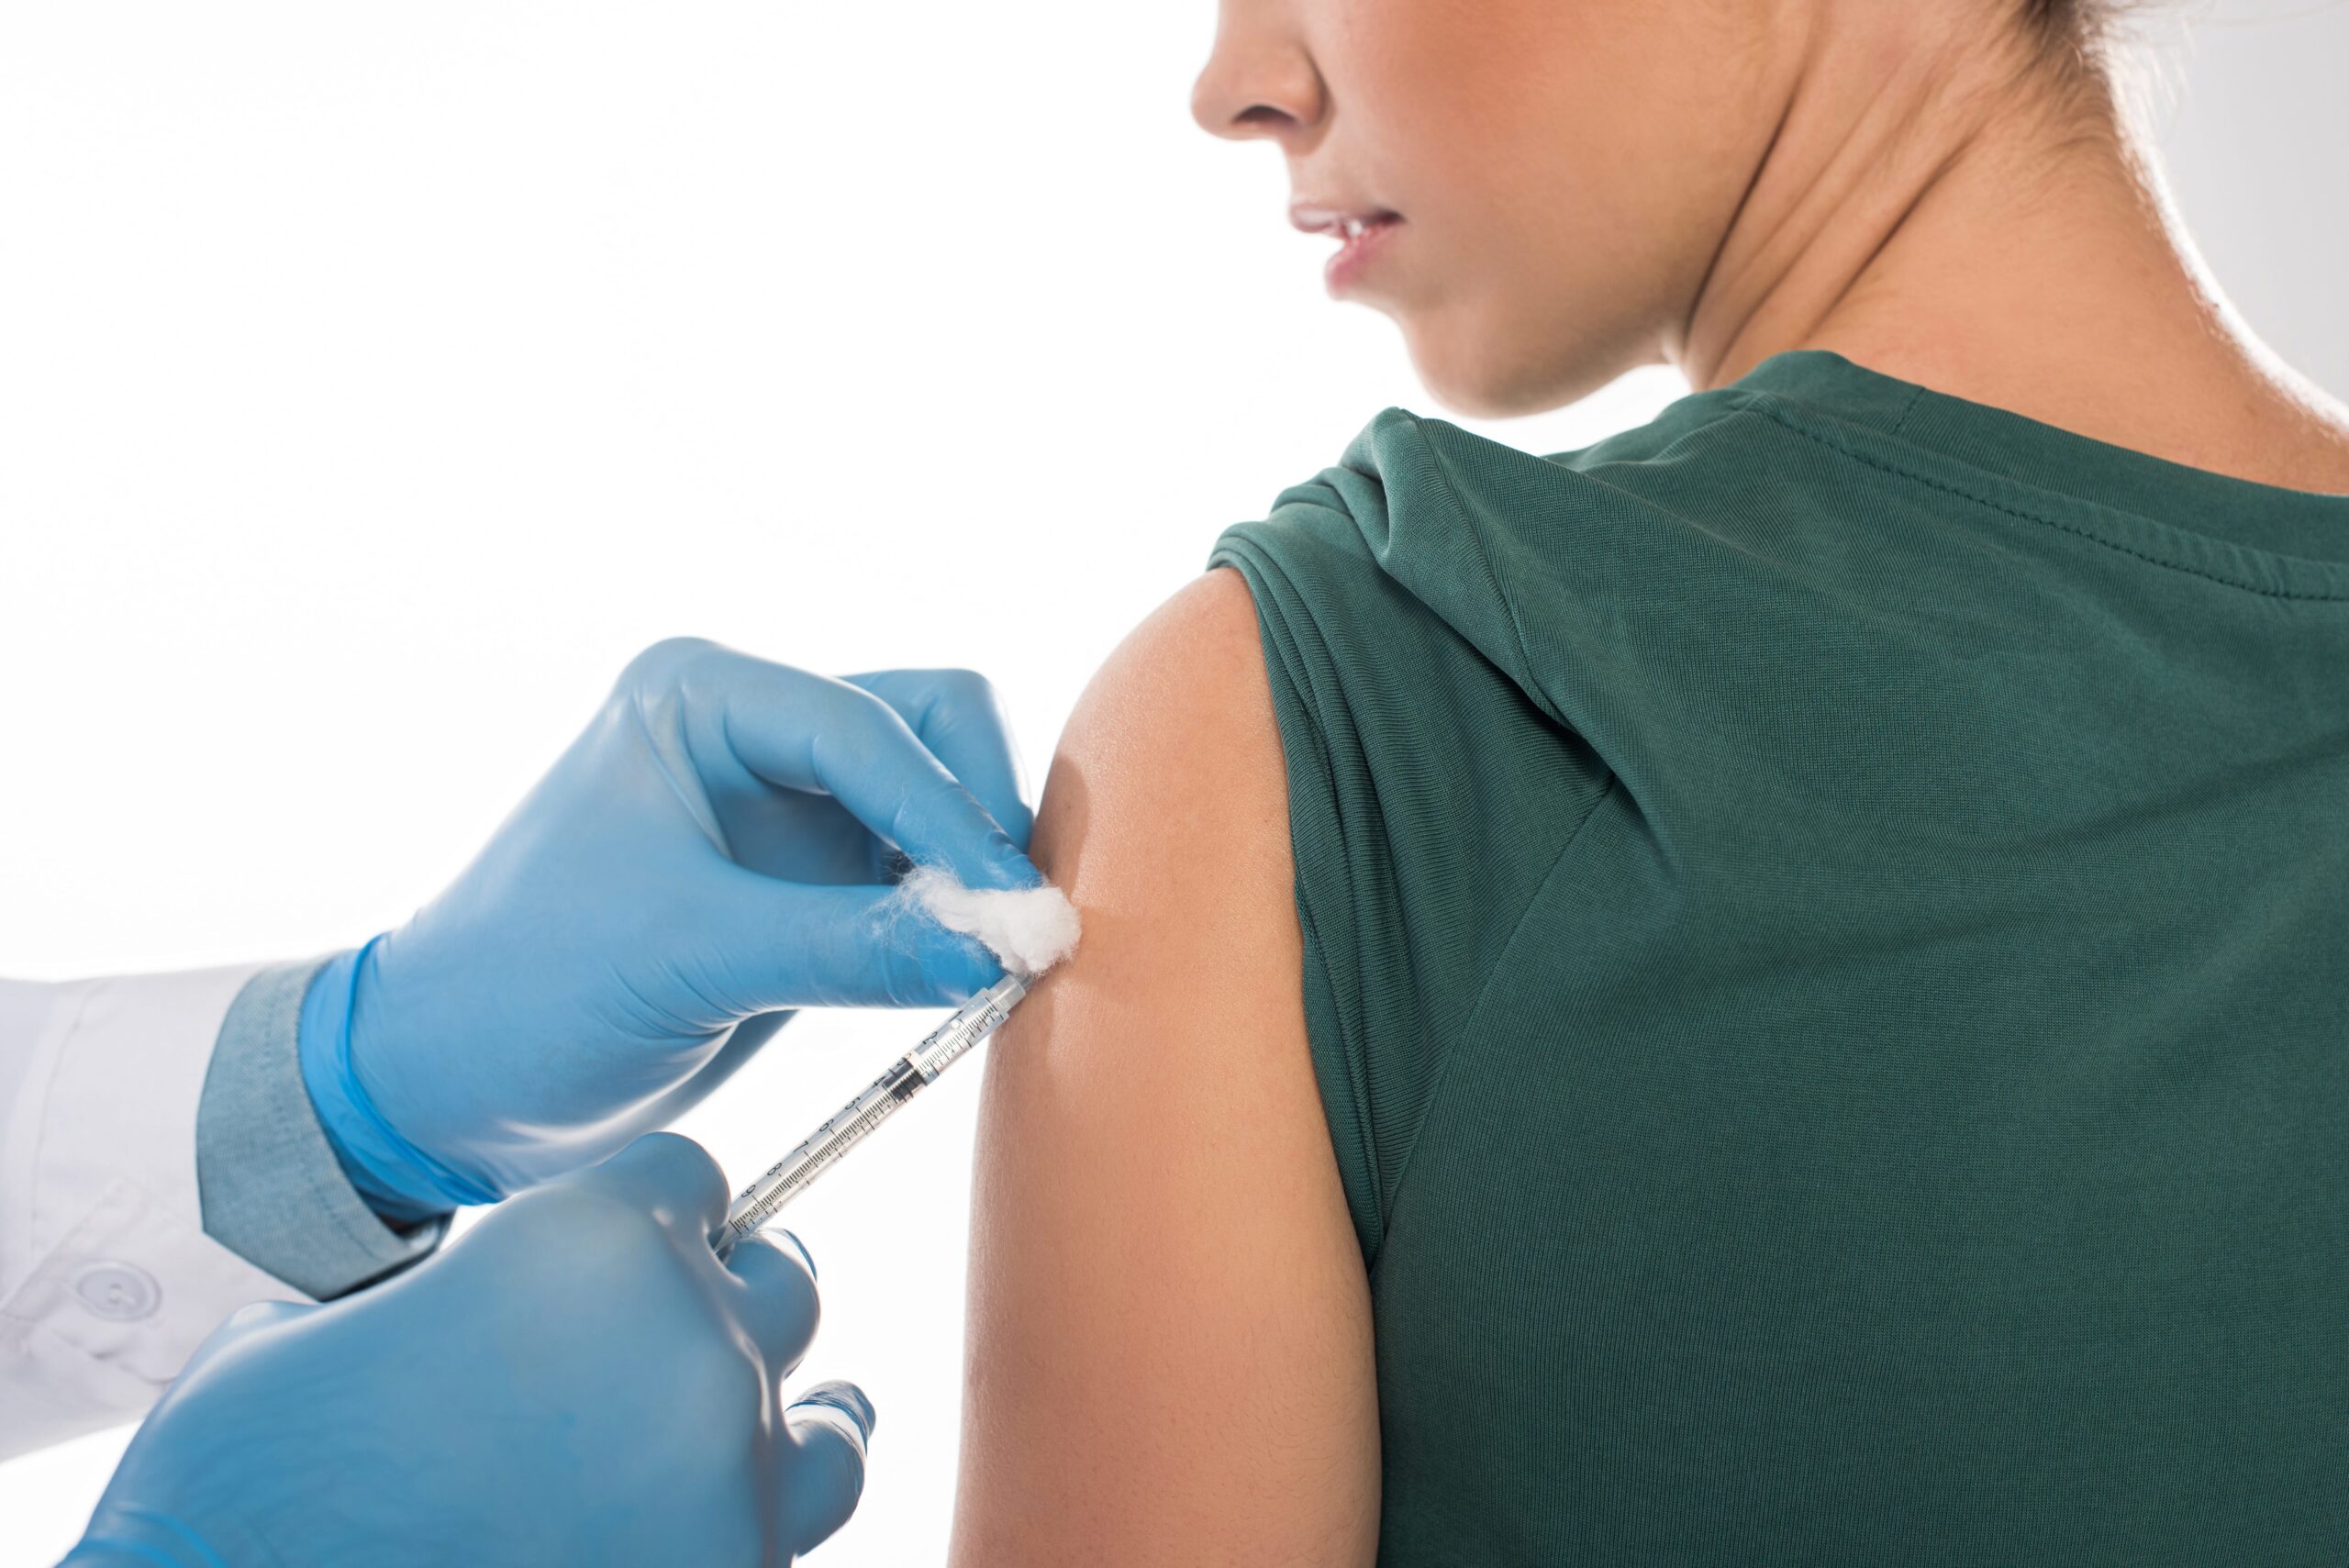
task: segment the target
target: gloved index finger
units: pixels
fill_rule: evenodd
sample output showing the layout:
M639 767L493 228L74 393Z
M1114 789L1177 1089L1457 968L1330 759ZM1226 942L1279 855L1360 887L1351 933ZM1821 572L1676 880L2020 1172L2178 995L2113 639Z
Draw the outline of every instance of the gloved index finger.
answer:
M1019 754L1005 715L989 684L973 673L956 670L892 670L846 675L843 680L878 696L898 713L941 764L977 798L1014 843L1025 851L1032 830L1033 814L1026 800Z
M814 1275L803 1247L788 1252L779 1241L753 1234L739 1240L725 1258L725 1267L740 1286L735 1298L738 1320L760 1351L771 1378L780 1379L795 1370L807 1351L821 1316Z
M726 742L749 770L777 786L829 793L864 826L918 862L942 864L967 885L990 889L1030 885L1042 878L979 800L954 777L888 703L854 684L796 669L740 657L723 703Z

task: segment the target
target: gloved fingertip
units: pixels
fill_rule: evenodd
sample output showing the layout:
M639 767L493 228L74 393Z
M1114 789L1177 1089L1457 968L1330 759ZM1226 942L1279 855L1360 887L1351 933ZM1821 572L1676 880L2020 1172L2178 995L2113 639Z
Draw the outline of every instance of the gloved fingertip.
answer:
M864 1490L868 1443L875 1424L873 1406L853 1385L833 1381L809 1388L784 1412L792 1440L775 1448L783 1467L775 1489L783 1535L793 1543L794 1553L807 1551L833 1535L853 1514Z
M877 1425L877 1414L869 1398L858 1386L846 1381L835 1380L816 1385L804 1391L787 1410L785 1414L813 1414L823 1419L829 1415L843 1417L853 1426L860 1451L868 1444Z
M962 939L962 945L951 958L944 959L932 970L932 977L946 994L945 1001L958 1006L1003 980L1008 972L1002 963L981 944L969 939Z
M776 1233L787 1240L796 1250L812 1280L818 1277L817 1267L812 1258L812 1254L804 1242L796 1233L786 1229L778 1228Z
M1034 824L1034 814L1025 802L1015 799L1007 806L990 812L996 817L999 827L1015 850L1024 858L1030 847Z
M948 929L925 912L900 929L898 957L891 983L894 1002L901 1006L959 1006L1004 978L1004 966L985 945L973 937Z
M804 1251L796 1251L779 1230L743 1238L729 1250L724 1265L745 1287L737 1298L738 1321L760 1352L770 1375L779 1379L796 1369L807 1351L821 1320L820 1294Z
M1048 880L1027 854L1024 841L1016 840L1007 832L999 837L995 854L996 863L1002 879L999 885L1007 889L1019 889L1039 885Z

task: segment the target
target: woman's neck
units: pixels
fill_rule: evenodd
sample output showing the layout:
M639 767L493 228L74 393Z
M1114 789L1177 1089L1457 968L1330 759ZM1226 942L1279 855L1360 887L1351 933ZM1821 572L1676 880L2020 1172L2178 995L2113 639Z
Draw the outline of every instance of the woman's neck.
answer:
M2086 84L2067 101L2021 59L1994 60L1957 36L1920 42L1914 34L1945 11L1861 1L1826 8L1837 24L1801 49L1782 123L1720 244L1684 328L1664 350L1698 389L1731 382L1770 354L1795 348L1829 349L1878 372L2192 466L2301 489L2349 492L2349 410L2288 370L2247 331L2208 280L2099 83Z

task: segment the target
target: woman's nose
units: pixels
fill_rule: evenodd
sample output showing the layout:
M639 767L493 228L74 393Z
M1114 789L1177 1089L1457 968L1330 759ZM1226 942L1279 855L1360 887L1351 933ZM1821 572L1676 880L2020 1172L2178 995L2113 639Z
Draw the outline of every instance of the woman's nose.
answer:
M1327 107L1323 85L1313 60L1298 41L1252 23L1243 13L1248 7L1239 0L1226 0L1212 52L1195 82L1190 102L1194 119L1208 134L1237 140L1271 138L1287 143L1319 127Z

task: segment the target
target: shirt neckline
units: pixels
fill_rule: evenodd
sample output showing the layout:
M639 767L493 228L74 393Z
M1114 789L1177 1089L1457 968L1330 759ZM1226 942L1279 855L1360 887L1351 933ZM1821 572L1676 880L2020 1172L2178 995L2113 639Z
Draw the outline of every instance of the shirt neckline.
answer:
M2296 490L2199 469L2082 435L1994 406L1959 398L1866 368L1831 350L1790 350L1768 356L1729 387L1769 395L1839 420L1862 426L2077 507L2121 512L2280 564L2290 557L2312 563L2328 583L2343 582L2340 568L2349 565L2349 495Z

